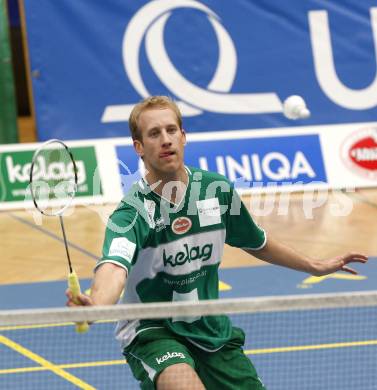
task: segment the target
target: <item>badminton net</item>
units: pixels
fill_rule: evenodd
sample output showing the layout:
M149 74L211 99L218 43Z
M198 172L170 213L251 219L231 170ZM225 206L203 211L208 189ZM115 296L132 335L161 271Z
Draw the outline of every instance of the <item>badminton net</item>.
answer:
M204 316L223 314L229 315L234 325L242 328L247 336L243 352L251 359L267 390L338 389L377 389L377 291L352 293L228 299L212 301L119 305L99 307L14 310L0 311L0 389L7 389L131 389L139 388L114 336L114 329L117 320ZM77 334L74 329L74 322L91 321L90 331L85 334Z

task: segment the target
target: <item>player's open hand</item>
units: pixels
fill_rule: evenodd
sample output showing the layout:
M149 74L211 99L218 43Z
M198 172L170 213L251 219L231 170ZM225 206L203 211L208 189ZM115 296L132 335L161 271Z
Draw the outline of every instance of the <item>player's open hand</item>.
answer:
M93 302L91 298L87 295L81 293L75 297L73 297L73 295L70 289L68 288L65 293L67 297L66 307L67 306L71 307L80 306L92 306Z
M320 276L325 275L339 271L344 271L353 274L359 273L354 269L348 266L348 264L353 263L366 263L369 258L365 255L357 253L349 253L344 255L321 261L317 262L315 275Z

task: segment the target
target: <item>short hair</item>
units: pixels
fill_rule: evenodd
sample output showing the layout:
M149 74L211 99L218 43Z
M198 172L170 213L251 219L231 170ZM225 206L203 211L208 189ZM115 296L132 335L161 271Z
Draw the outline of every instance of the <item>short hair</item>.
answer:
M131 133L132 139L141 141L142 137L141 133L138 128L138 120L141 113L147 110L154 109L164 109L168 108L172 110L176 115L180 130L182 127L182 115L177 105L170 97L166 96L151 96L144 99L140 102L134 106L129 118L129 126Z

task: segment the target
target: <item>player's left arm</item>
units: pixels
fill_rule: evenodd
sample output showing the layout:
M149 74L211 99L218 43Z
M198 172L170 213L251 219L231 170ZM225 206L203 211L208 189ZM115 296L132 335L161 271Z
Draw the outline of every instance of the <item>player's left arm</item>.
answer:
M311 258L302 254L301 254L292 248L274 239L269 236L265 245L262 249L256 250L245 249L246 252L260 259L269 263L286 267L296 270L306 272L316 276L320 276L336 272L342 270L353 274L357 274L357 271L347 265L350 263L367 263L368 257L364 255L354 252L322 260Z

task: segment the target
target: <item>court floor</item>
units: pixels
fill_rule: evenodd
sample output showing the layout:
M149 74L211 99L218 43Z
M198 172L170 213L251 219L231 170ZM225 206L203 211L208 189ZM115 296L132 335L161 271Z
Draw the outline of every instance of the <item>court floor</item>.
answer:
M377 209L377 189L363 189L352 192L331 191L324 193L255 195L242 198L258 223L266 229L267 233L295 248L299 251L313 257L324 258L351 251L360 251L371 256L377 256L377 225L376 221ZM0 211L0 245L2 253L2 271L0 275L0 285L36 281L65 280L67 272L67 267L59 222L55 217L42 217L34 210ZM77 272L81 278L91 278L94 262L101 254L105 226L107 218L114 208L114 204L80 206L69 210L65 219L65 226L71 250L71 256ZM226 246L221 266L226 268L267 265L239 249Z

